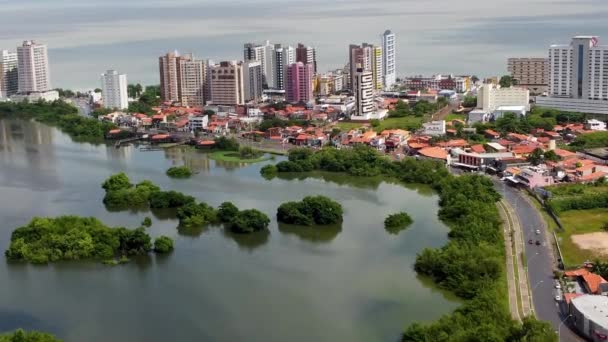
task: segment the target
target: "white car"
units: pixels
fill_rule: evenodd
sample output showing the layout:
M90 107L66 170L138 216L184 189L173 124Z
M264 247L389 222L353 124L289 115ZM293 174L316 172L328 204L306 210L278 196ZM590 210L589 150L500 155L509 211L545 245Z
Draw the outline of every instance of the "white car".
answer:
M535 234L540 234L541 233L540 230L537 229L535 232L537 233Z
M561 287L560 283L557 283L556 281L555 286L556 289L561 289Z
M556 301L561 301L561 296L560 295L556 295L555 298Z

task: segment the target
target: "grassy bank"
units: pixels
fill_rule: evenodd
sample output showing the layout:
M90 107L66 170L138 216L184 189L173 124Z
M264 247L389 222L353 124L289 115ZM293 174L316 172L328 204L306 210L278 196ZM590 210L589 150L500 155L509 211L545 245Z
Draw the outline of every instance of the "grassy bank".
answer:
M425 119L424 117L408 116L397 118L388 118L379 122L381 124L373 129L378 132L382 132L383 130L394 129L414 130L420 128Z
M262 162L270 159L270 157L262 156L258 158L250 159L245 159L241 158L239 152L233 151L216 151L209 154L209 158L213 160L220 161L228 162L243 163L253 163Z
M558 237L562 239L560 246L565 259L569 265L579 265L585 261L589 260L593 260L601 256L591 250L582 249L573 242L572 236L582 234L603 232L602 227L608 220L608 209L604 208L597 208L599 209L577 210L566 211L560 214L560 218L565 229L565 232L558 232Z

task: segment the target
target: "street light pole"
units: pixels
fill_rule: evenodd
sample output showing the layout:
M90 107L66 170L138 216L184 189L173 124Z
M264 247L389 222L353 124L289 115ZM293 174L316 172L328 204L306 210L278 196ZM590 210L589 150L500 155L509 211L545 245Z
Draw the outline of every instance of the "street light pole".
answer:
M570 313L569 315L564 318L560 324L558 328L558 341L561 341L561 329L562 325L566 322L566 320L572 316Z

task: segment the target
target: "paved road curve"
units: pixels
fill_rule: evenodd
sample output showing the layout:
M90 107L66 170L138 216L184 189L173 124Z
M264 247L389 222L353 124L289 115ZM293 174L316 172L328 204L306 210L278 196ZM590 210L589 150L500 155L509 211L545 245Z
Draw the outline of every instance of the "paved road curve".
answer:
M534 206L523 197L519 191L493 178L496 188L515 210L520 222L525 243L525 252L533 303L537 318L541 320L549 321L557 331L566 316L560 313L558 305L554 299L555 295L553 272L555 261L550 245L552 238L544 226L544 221ZM564 324L560 329L560 341L584 341L579 337ZM543 246L530 245L526 242L531 239L546 242ZM540 236L535 233L536 229L540 230Z

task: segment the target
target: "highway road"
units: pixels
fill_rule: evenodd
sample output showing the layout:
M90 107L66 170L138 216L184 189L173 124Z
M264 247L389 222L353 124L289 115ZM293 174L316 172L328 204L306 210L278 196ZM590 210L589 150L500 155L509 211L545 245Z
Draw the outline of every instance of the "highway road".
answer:
M523 237L525 242L525 251L528 270L528 275L536 317L541 320L548 321L554 326L555 330L560 332L560 341L583 341L583 339L570 329L567 324L561 324L567 316L560 312L559 304L555 300L556 291L554 284L553 272L557 260L554 256L551 247L553 237L545 227L543 219L535 207L524 198L525 194L516 189L509 186L495 178L492 178L496 188L515 210L521 224ZM538 239L545 244L540 246L526 243L531 238L534 242ZM540 230L540 234L536 234L536 230Z

